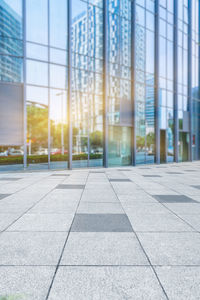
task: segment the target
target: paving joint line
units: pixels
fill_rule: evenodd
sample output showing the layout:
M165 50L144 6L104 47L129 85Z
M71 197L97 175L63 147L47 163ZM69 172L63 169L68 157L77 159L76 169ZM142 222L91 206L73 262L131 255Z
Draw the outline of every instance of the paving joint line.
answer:
M58 271L63 254L68 240L75 217L80 203L82 198L83 194L84 193L87 182L89 176L89 172L88 171L87 176L85 180L85 185L81 193L81 195L75 211L73 219L71 225L67 234L67 236L62 249L61 254L59 258L58 263L57 263L55 271L51 282L46 296L45 299L46 300L48 300L54 281L56 277L56 275Z
M167 300L169 300L169 298L159 278L152 264L151 263L150 259L142 245L141 241L140 241L138 236L133 227L131 223L131 225L132 229L140 246L142 250L144 255L145 255L154 274L157 279L158 282ZM118 200L120 201L116 192L114 189L114 188L111 183L110 183L115 194ZM127 215L122 205L121 205L123 210L126 215ZM130 223L130 220L129 221Z

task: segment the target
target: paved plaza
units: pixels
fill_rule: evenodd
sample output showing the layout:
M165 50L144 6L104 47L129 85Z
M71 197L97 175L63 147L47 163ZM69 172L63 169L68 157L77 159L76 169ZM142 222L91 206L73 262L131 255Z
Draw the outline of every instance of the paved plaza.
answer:
M106 169L90 169L55 171L0 173L0 299L37 300L132 300L142 299L160 300L164 299L181 300L195 300L200 299L200 162L163 165L154 165Z

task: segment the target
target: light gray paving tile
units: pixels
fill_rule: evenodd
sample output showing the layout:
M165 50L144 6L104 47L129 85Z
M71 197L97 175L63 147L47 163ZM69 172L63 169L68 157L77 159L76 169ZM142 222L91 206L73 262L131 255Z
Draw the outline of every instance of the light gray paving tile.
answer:
M12 267L0 266L0 298L6 296L1 300L5 299L9 300L43 300L45 299L55 271L55 267L30 267L28 266L24 267L18 266L20 267Z
M122 171L125 172L129 171L133 171L133 169L118 169L118 171Z
M178 172L166 172L166 174L175 175L183 174L184 173Z
M127 214L156 214L164 214L169 213L169 210L159 203L143 202L127 202L129 203L123 202L122 204L123 208Z
M129 179L124 178L120 179L109 179L110 182L131 182L131 180Z
M130 299L139 300L143 299L148 300L159 300L166 299L158 282L155 275L150 267L59 267L50 295L49 300L61 299L70 300L75 300L79 299L84 300L109 300L113 299L115 300Z
M92 203L94 202L83 202L81 201L77 211L77 213L84 214L122 214L124 213L122 208L121 204L116 202L117 203L109 202L110 203L103 202L97 203L99 202Z
M124 214L76 214L73 222L71 231L76 232L132 232L132 228L127 216Z
M140 214L136 213L127 213L128 216L132 226L135 231L154 232L160 232L158 231L165 232L182 232L193 231L193 230L190 226L185 223L180 219L174 215L170 213L160 214L148 213L150 214Z
M160 178L162 176L160 175L155 175L151 174L153 175L142 175L143 177L148 178Z
M44 200L40 202L32 208L29 212L35 214L35 213L42 214L53 214L51 213L60 214L73 214L75 211L77 207L78 203L79 200L76 200L76 201L72 199L71 201L67 199L66 199L61 198L60 200L58 196L57 198L59 199L48 200Z
M56 174L51 174L51 176L58 177L67 177L71 175L69 174L65 174L59 173L61 174L58 173Z
M153 265L200 265L200 234L194 232L186 233L180 232L178 233L138 233L139 238L150 260Z
M145 193L138 193L137 195L137 193L130 195L118 195L118 197L121 203L125 203L130 204L136 202L153 203L157 203L157 201L155 199L144 192Z
M62 258L61 265L149 265L148 261L134 233L107 233L109 232L104 233L100 232L96 233L86 232L82 233L78 232L72 232L69 236Z
M154 195L153 197L157 200L162 203L197 203L197 201L195 201L195 200L184 195Z
M200 291L200 267L178 267L172 266L174 267L156 267L156 272L169 298L169 299L178 300L182 299L195 300L199 299Z
M17 219L20 215L21 214L8 214L0 213L0 231L3 231L4 230Z
M74 215L75 214L57 214L54 213L50 214L26 214L24 215L7 230L9 231L68 231L70 228Z
M119 201L116 196L112 189L108 190L96 190L96 192L94 188L94 190L84 190L81 200L81 201L92 202L119 202Z
M200 231L200 214L185 214L187 215L182 214L181 217L181 218L187 222L192 226L196 229L194 230Z
M7 232L3 232L0 236L0 265L56 265L61 254L61 253L67 233L53 232Z
M9 177L0 177L0 181L16 181L21 179L23 178Z
M85 185L75 184L60 184L56 186L56 189L84 189Z

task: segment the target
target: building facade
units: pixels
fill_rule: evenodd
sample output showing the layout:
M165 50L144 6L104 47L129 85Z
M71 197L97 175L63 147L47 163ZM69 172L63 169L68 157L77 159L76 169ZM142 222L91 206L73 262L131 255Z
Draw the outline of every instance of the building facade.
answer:
M200 4L198 0L59 0L59 5L57 0L0 0L0 170L10 170L23 168L34 169L90 167L101 167L191 161L200 159L200 62L199 58L200 50Z

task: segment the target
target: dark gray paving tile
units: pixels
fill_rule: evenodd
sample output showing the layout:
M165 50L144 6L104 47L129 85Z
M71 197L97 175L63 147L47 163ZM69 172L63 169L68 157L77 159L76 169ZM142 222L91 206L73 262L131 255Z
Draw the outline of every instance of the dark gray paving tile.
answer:
M173 175L174 174L175 175L182 174L184 173L178 172L167 172L165 173Z
M160 202L165 203L198 203L198 202L184 195L154 195L153 197Z
M109 179L110 182L133 182L129 179Z
M76 232L131 232L133 231L129 220L126 214L76 214L73 222L71 231Z
M1 200L11 195L12 194L0 194L0 200Z
M16 178L6 177L2 177L1 176L0 181L16 181L21 179L23 178Z
M74 185L70 184L60 184L56 186L56 189L84 189L85 185L80 185L72 184Z
M153 177L151 178L158 178L162 176L158 175L143 175L143 177L149 178Z
M70 176L70 174L53 174L50 176L54 176L56 177L59 176L57 177L64 176L62 177Z
M196 172L198 170L183 170L186 172Z
M192 185L191 187L195 188L200 190L200 185Z

